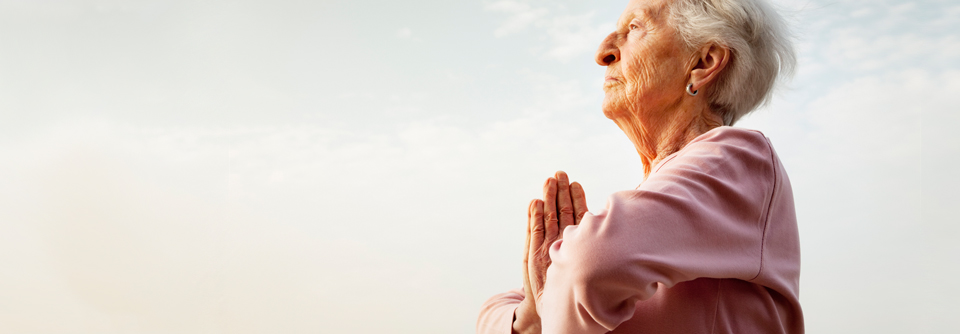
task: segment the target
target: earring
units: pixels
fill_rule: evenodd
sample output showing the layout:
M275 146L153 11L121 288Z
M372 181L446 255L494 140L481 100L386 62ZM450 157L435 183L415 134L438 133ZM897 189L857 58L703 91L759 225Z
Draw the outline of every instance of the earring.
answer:
M691 91L691 89L693 86L693 84L691 83L686 86L686 91L689 95L694 96L695 96L698 94L699 90Z

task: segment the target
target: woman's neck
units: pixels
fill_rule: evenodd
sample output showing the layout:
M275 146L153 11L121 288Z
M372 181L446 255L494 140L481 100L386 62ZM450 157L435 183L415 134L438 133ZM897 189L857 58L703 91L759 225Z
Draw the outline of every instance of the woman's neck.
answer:
M705 105L689 105L685 106L681 104L676 108L645 117L643 112L632 113L633 117L614 119L615 123L624 131L633 143L642 160L644 171L644 181L650 174L654 166L668 156L680 150L695 138L712 129L722 125L722 118Z

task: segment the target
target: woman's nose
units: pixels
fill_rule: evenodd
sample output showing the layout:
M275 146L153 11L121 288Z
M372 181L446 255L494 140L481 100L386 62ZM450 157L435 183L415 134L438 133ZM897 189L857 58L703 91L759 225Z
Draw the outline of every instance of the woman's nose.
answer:
M616 44L617 36L617 32L613 32L604 39L601 43L596 54L596 62L602 66L608 66L620 59L619 49Z

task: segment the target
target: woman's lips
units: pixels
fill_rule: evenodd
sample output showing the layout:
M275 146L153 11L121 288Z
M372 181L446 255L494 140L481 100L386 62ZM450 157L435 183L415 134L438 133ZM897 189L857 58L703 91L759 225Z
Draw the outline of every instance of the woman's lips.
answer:
M620 80L614 77L608 76L606 78L605 76L604 86L605 88L619 83L621 81Z

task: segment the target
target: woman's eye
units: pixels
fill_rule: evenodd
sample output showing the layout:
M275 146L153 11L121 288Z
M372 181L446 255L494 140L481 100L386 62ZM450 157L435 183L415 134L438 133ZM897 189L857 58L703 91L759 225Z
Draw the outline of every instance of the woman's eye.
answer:
M635 24L630 24L629 27L630 30L634 30L639 28L639 26Z

